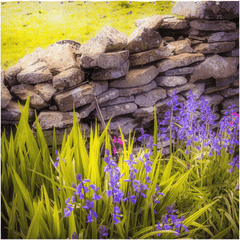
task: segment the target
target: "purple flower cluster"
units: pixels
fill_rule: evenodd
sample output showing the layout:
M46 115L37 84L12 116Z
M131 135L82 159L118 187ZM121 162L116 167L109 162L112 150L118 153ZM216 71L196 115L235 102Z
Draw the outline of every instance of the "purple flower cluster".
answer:
M104 236L105 238L108 234L107 228L102 225L99 227L99 231L100 239L103 239Z
M55 150L56 157L56 161L53 165L54 167L58 167L59 163L59 155L57 150ZM63 162L66 162L64 161L66 160L62 159Z
M173 203L172 207L167 205L166 210L167 208L167 214L162 216L161 219L161 226L159 221L155 229L156 231L163 230L172 230L176 231L175 235L179 236L181 232L181 231L183 228L185 232L189 231L185 225L183 224L184 218L182 215L178 220L176 213L177 210L174 210L175 207ZM158 233L157 236L160 236L161 234L162 233Z
M229 166L230 164L231 168L229 171L231 174L233 171L233 170L235 167L239 169L239 155L237 155L237 156L233 158L234 159L230 162Z

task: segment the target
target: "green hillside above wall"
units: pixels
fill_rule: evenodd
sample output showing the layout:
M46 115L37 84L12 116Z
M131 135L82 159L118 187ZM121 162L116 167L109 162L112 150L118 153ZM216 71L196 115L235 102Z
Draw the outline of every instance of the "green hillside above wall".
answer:
M167 15L171 14L171 10L175 3L171 1L141 2L131 2L130 5L128 1L120 2L122 1L97 2L69 1L43 2L39 3L38 1L20 2L1 2L1 67L5 70L17 63L19 59L36 50L37 47L45 48L59 40L70 39L83 43L93 37L106 25L110 26L128 35L135 29L135 20L145 18L154 15Z

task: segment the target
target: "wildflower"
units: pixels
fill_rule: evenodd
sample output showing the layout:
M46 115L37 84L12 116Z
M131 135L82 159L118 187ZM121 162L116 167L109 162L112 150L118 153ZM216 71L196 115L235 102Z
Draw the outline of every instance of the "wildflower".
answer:
M70 202L70 198L68 198L65 202L66 206L64 210L64 217L67 217L71 215L71 213L73 210L74 209L72 204L68 203Z
M55 150L56 157L56 161L53 165L54 167L58 167L59 163L59 155L57 150ZM66 160L62 159L63 162L66 162L64 161Z
M107 228L102 225L99 227L99 228L100 239L104 239L102 238L108 235L108 233Z
M86 222L92 223L93 221L93 216L96 218L98 218L98 215L97 214L93 209L94 202L92 201L86 200L85 205L81 207L84 209L89 209L89 214L87 218L88 218L88 221Z
M232 114L231 112L231 117L234 116L231 121L230 124L233 125L233 124L237 119L238 121L239 116L240 115L235 112L233 112Z
M149 135L144 133L144 129L142 127L141 129L141 133L142 135L136 140L140 141L145 140L151 136Z
M119 215L120 211L120 207L116 206L115 208L114 206L113 214L112 214L114 222L114 224L117 224L121 221L117 218L122 217Z
M228 164L232 166L232 167L229 171L231 174L233 171L234 167L237 167L239 170L239 155L237 155L237 156L233 158L233 160Z
M76 232L74 231L72 235L72 239L78 239L78 236Z

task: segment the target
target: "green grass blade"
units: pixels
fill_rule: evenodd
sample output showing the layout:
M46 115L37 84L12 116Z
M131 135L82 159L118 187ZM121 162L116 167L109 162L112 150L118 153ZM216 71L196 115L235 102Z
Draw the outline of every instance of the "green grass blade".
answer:
M223 239L224 235L225 235L232 229L232 225L230 226L217 234L213 237L209 239Z

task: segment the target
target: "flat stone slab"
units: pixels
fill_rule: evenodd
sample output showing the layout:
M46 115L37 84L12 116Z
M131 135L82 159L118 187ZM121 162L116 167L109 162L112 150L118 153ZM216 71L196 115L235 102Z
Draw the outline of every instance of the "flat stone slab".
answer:
M132 54L129 56L130 66L142 65L168 57L172 55L173 55L174 48L172 47L167 46L165 47L159 48L150 50L148 51Z
M186 83L187 83L187 79L185 77L179 76L159 76L154 79L156 82L158 86L165 87L174 87L178 85L182 85Z
M63 113L58 111L41 111L38 116L38 120L40 124L42 130L53 129L54 127L57 128L64 128L68 126L73 124L73 119L74 113L72 112ZM32 126L32 127L36 129L36 122L34 122ZM77 118L79 117L79 114L77 112L75 113Z
M137 20L135 21L135 25L136 27L140 27L143 23L149 19L151 19L155 16L160 16L158 15L154 15L154 16L142 19ZM174 16L172 15L166 15L162 16L159 17L162 17L164 19L170 18L174 18ZM153 29L156 30L158 29Z
M209 106L216 105L220 104L223 100L224 99L220 94L212 93L213 94L206 95L202 95L207 102L208 100L208 104Z
M217 20L213 21L198 19L190 22L190 26L198 30L211 31L229 31L236 30L236 23L232 22L230 22L227 20Z
M136 119L136 121L137 119L139 123L141 118L141 127L144 123L144 125L154 120L154 107L152 106L153 107L142 108L138 108L133 114L133 115Z
M191 76L189 82L192 83L200 79L205 79L213 77L213 78L217 79L221 77L222 78L227 78L232 76L236 73L239 60L237 57L232 57L224 58L216 54L208 58L203 62L196 66L196 70Z
M105 69L107 69L119 67L128 61L129 53L128 49L123 51L106 53L94 54L86 54L88 55L83 54L80 59L80 63L82 67L86 68L99 67Z
M140 25L141 27L151 29L155 31L158 30L164 21L164 20L163 16L158 15L154 15L154 16L147 18L145 18L143 22Z
M195 71L195 67L183 67L181 68L177 68L169 70L168 70L164 73L166 77L167 76L173 76L184 75L193 73Z
M105 107L113 105L118 105L123 103L134 102L135 99L134 96L130 96L128 97L119 97L115 99L111 100L108 101L101 104L100 103L100 107Z
M110 87L117 88L121 88L136 87L150 83L158 74L158 72L157 68L152 65L153 66L146 66L139 69L130 69L126 76L118 79L110 83Z
M162 23L160 28L163 29L173 29L171 30L185 29L189 28L189 24L190 24L188 20L176 18L166 18L168 19L164 19L163 23Z
M129 69L130 63L131 62L127 61L118 67L113 68L109 69L98 69L93 72L92 76L92 80L110 80L119 78L126 75Z
M110 106L102 108L101 107L101 112L104 119L105 120L109 120L112 116L112 118L116 116L122 115L135 112L137 109L137 105L134 103L126 103L117 105L113 106ZM94 115L94 116L98 117L99 120L99 118L98 114L95 110Z
M85 74L84 73L84 72L77 68L70 68L70 69L63 71L57 75L53 77L52 84L55 89L59 90L63 90L76 85L79 84L84 81Z
M181 40L169 43L168 46L170 45L171 46L175 49L174 50L175 55L177 55L183 53L189 53L193 52L193 49L191 47L191 42L187 37L185 40Z
M229 97L239 94L239 88L230 88L226 89L220 92L222 96L226 98Z
M89 83L91 87L92 85L92 87L96 96L98 96L104 92L107 91L108 87L108 82L106 81L95 81L93 82L92 82Z
M34 86L34 90L43 100L47 102L50 101L54 93L56 93L56 89L51 85L53 84L45 83L41 83L39 84L38 84Z
M149 83L148 84L137 87L127 88L122 89L118 89L119 91L119 96L129 96L139 94L145 92L147 92L157 87L157 85L155 81L154 80Z
M79 117L80 119L88 117L92 111L96 108L96 104L97 103L93 102L89 104L88 104L76 109L76 111L79 115Z
M12 97L7 87L3 84L1 84L1 108L3 108L7 107L10 102L12 98Z
M217 42L224 42L233 41L239 39L239 32L235 31L233 32L221 32L213 33L209 35L205 36L205 37L208 41L208 43Z
M214 53L219 53L231 51L235 46L235 42L216 42L214 43L203 43L196 45L193 46L193 51L205 54Z
M205 88L205 83L195 83L195 87L191 89L193 95L196 95L196 99L199 99L204 92ZM181 92L181 96L182 94L186 99L190 94L189 90L188 89L187 91Z
M170 69L172 69L178 67L186 66L191 64L195 62L202 61L206 58L205 57L203 54L199 53L183 53L175 56L171 56L167 58L156 63L155 65L159 72L164 72Z
M233 50L224 54L225 57L239 57L239 48L234 48Z
M140 27L134 30L128 37L128 41L126 46L124 49L128 50L130 53L130 54L135 53L142 52L153 49L158 48L159 48L162 41L162 39L159 33L151 29L142 27L140 25Z
M88 104L94 101L95 101L93 87L88 84L86 84L71 90L61 93L57 94L59 95L54 96L54 99L56 103L58 106L59 110L63 112L70 111L73 109L73 104L75 108Z
M223 86L237 82L239 82L239 72L237 71L233 76L225 78L220 78L216 79L216 86L219 87Z
M239 107L239 95L234 95L233 97L225 99L221 102L222 108L224 109L228 108L228 107L233 105L234 103L234 105Z
M204 92L206 94L210 94L211 93L220 91L230 87L230 85L225 85L227 86L218 87L214 87L206 88Z
M178 93L184 91L192 89L196 86L195 85L190 83L186 83L186 84L176 87L167 90L167 94L168 96L172 96L174 93L174 92Z
M13 86L18 84L17 77L18 74L22 71L22 67L19 65L18 64L14 65L15 66L9 68L5 73L5 81L6 85L10 88Z
M50 71L45 62L40 62L30 66L18 73L17 78L18 83L23 84L36 84L44 82L52 81L52 75Z

